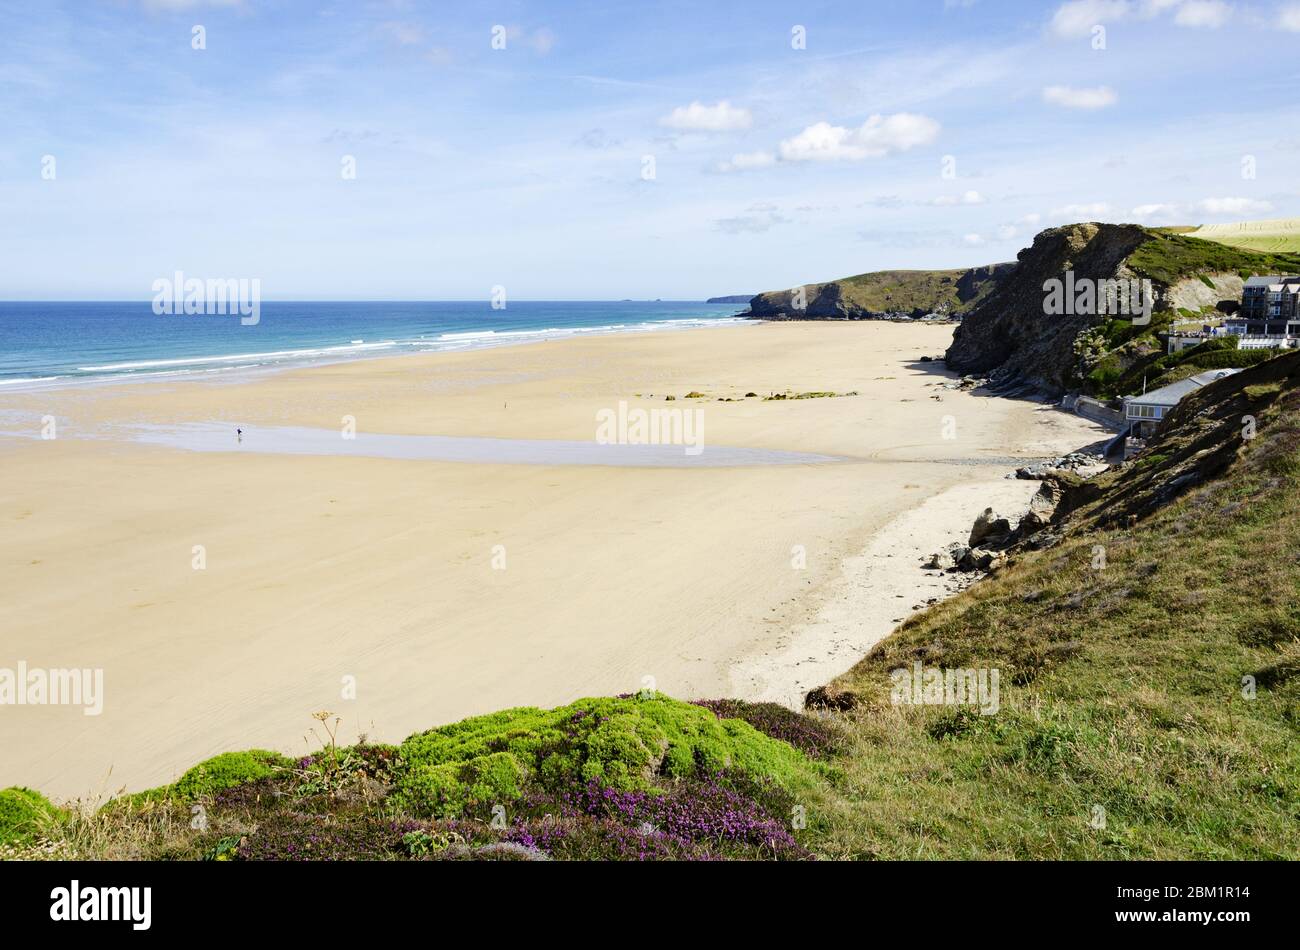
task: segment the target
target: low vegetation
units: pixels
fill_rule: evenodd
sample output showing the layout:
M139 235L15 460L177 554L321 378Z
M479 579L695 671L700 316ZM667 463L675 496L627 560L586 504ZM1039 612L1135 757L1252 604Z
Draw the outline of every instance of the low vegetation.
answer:
M852 397L860 394L855 391L840 393L829 391L814 391L797 393L792 392L776 393L763 397L763 401L805 400L810 399Z
M1212 338L1180 352L1169 354L1145 333L1105 351L1105 355L1092 364L1087 376L1089 392L1104 398L1134 394L1162 387L1199 373L1215 369L1244 368L1275 358L1280 351L1265 349L1240 350L1236 336ZM1093 337L1086 334L1080 338L1084 346L1088 346Z
M519 708L482 716L413 735L397 747L367 743L339 748L328 713L316 715L326 730L321 752L295 760L264 751L227 753L198 764L173 784L111 801L102 807L58 809L37 793L22 789L0 791L0 844L9 845L7 856L25 858L271 860L461 860L810 858L802 814L829 789L837 770L827 761L844 741L836 726L771 705L729 701L696 705L650 694L584 700L556 709Z
M1254 249L1248 244L1231 244L1216 237L1207 240L1198 232L1191 234L1173 233L1172 229L1148 229L1154 239L1143 244L1128 257L1127 264L1138 275L1165 285L1171 285L1182 279L1209 274L1236 274L1244 279L1257 274L1300 272L1300 246L1264 250Z
M10 787L0 791L0 847L11 847L27 845L42 837L50 825L58 817L58 810L40 793L28 788Z

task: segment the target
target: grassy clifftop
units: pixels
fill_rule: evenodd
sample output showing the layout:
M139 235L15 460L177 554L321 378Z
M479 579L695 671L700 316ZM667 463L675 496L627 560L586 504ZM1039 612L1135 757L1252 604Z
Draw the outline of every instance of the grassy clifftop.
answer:
M1168 229L1148 229L1151 239L1140 246L1128 259L1128 266L1138 275L1168 287L1180 280L1207 274L1236 274L1244 279L1256 274L1294 273L1300 270L1300 245L1284 241L1262 242L1268 244L1267 249L1249 240L1238 242L1210 236L1205 228L1184 234Z
M859 319L895 314L922 315L942 310L955 315L969 309L985 297L1012 265L991 265L986 267L957 270L897 270L866 273L829 282L805 285L804 289L806 308L800 311L793 301L795 290L771 291L756 295L750 302L751 315L772 319Z

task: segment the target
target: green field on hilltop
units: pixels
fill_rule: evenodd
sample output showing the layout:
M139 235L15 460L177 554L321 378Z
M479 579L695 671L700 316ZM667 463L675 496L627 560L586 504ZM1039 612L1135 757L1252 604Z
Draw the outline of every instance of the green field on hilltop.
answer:
M1270 253L1300 252L1300 218L1290 218L1207 225L1186 232L1189 236L1239 248Z

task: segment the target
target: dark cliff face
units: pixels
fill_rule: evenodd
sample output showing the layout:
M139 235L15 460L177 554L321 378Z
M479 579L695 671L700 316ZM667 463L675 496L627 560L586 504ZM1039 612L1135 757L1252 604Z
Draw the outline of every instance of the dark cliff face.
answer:
M1079 224L1042 231L1031 246L1020 253L1014 271L965 316L947 353L947 366L962 373L988 375L994 388L1034 388L1057 395L1071 387L1075 364L1074 341L1080 332L1106 319L1095 315L1046 315L1044 282L1073 270L1075 279L1103 280L1130 276L1124 266L1126 259L1152 236L1136 225Z
M801 311L796 308L794 302L794 291L780 291L768 292L757 295L750 300L749 315L766 319L846 319L871 316L869 312L856 310L846 307L841 288L837 282L804 287L805 309Z
M960 301L964 303L974 300L990 281L995 284L1000 282L1014 271L1018 262L1007 262L972 268L965 272L957 281L957 294Z

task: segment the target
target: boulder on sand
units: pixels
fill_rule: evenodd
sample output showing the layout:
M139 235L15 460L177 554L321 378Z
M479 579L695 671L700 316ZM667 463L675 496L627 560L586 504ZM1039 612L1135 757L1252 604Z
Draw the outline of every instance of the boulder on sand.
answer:
M949 570L956 566L956 562L950 551L940 551L931 555L928 561L923 564L923 568L934 570Z
M985 546L1005 544L1011 537L1012 527L1008 519L998 516L990 506L984 510L976 519L972 528L968 542L969 546L973 548L981 544Z
M968 547L959 543L952 543L945 549L935 553L922 565L923 569L932 570L942 570L946 571L955 569L969 551Z
M979 571L990 572L1001 568L1007 559L1004 553L974 548L968 551L958 564L959 569L965 571Z

